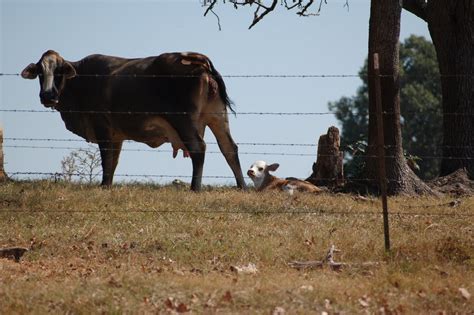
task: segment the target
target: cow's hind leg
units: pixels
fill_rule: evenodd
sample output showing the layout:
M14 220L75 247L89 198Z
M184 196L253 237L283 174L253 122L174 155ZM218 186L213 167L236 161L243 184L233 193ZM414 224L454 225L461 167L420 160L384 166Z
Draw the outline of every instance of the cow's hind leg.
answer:
M102 168L103 172L101 186L111 186L112 184L114 174L119 158L122 146L123 141L115 141L109 140L111 141L103 141L98 143L100 151L101 157Z
M187 121L179 123L185 128L177 128L178 133L187 149L191 158L193 167L193 172L191 184L191 190L196 191L200 191L201 187L202 180L203 168L205 156L206 145L203 139L202 134L202 130L200 133L194 122L185 120Z
M247 188L244 180L238 155L238 148L233 140L230 132L227 113L225 111L223 114L218 116L209 123L209 126L216 138L220 149L232 171L236 180L237 186L238 187L243 189Z

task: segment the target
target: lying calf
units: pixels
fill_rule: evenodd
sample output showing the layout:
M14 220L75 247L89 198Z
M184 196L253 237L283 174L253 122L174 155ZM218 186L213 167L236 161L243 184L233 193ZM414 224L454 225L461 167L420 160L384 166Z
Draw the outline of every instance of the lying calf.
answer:
M286 191L292 194L295 190L297 191L317 193L321 192L322 190L314 185L306 181L293 178L282 179L272 175L268 172L272 172L278 169L279 165L280 164L276 163L269 165L264 161L257 161L252 164L250 168L247 172L247 174L252 180L257 190L257 191L261 191L274 189Z

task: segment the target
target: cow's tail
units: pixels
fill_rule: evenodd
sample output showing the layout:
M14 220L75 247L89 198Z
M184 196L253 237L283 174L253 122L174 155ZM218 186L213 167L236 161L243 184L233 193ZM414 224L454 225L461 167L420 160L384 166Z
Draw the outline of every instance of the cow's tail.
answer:
M218 92L220 97L225 104L231 111L231 112L235 114L235 112L233 108L234 103L233 102L229 97L226 90L226 86L222 77L218 71L216 70L214 66L210 60L208 60L211 69L211 73L213 77L217 83L218 87Z

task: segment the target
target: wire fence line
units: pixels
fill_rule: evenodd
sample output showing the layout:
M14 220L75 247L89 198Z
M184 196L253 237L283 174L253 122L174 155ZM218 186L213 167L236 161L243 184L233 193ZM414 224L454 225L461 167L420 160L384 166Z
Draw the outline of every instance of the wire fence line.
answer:
M21 176L40 176L45 179L53 179L56 181L60 181L66 177L84 177L85 173L71 172L63 173L65 172L37 171L13 171L8 173L10 177ZM192 179L193 175L183 175L161 174L115 174L114 177L132 178L155 179L153 178L166 179ZM379 179L366 177L348 177L338 180L342 183L354 183L359 182L374 183ZM234 180L235 177L228 175L203 175L202 178L207 179L217 179ZM404 181L397 179L386 178L387 183L403 183ZM317 180L330 181L334 181L336 178L326 178L322 177ZM102 175L102 172L98 171L90 175L96 177Z
M382 216L382 212L372 211L338 211L318 209L279 209L270 211L258 209L252 210L229 210L229 211L205 209L199 210L188 210L144 209L131 209L114 211L109 209L103 210L88 210L66 209L30 209L26 210L18 209L0 209L0 213L26 213L30 214L39 213L119 213L140 213L163 214L181 213L194 214L246 214L257 215L261 214L270 215L290 214L301 215L314 215L323 216L328 215L335 216L365 216L369 215L374 216ZM388 215L402 217L402 216L419 217L474 217L474 214L469 213L449 212L428 213L426 212L390 212Z
M263 74L220 74L217 76L224 78L360 78L360 74L277 74L279 73L271 74L265 73ZM75 77L79 77L100 78L104 77L121 78L198 78L202 76L201 74L130 74L76 74ZM21 76L21 73L0 73L0 78L1 76L8 77L16 77ZM384 75L384 77L393 77L393 75ZM63 76L60 74L55 74L58 76ZM38 76L42 76L42 74L38 74Z
M80 178L84 177L84 173L73 172L63 173L65 172L35 171L14 171L9 173L10 177L21 176L38 176L45 179L52 179L56 182L60 181L64 178L68 178L72 177L76 178ZM189 180L194 177L191 175L183 175L161 174L115 174L114 177L131 178L154 179L185 179ZM349 183L358 182L375 183L378 179L366 177L365 178L353 177L349 177L341 180L339 182ZM207 179L235 180L235 177L226 175L203 175L202 178ZM396 179L390 179L386 178L387 182L392 183L402 183L403 181ZM90 174L94 177L102 176L102 172L98 171L96 173ZM318 178L319 180L334 181L334 178Z
M34 142L79 142L83 143L85 141L84 139L62 138L42 138L20 137L4 137L3 139L7 141ZM302 147L331 147L329 146L322 146L318 144L314 143L285 143L263 142L237 142L236 144L240 146L279 146ZM437 145L436 148L474 148L474 146L461 146L441 145ZM95 142L106 143L112 143L115 141L109 140L101 140L99 139ZM206 141L206 144L211 145L218 145L218 142ZM124 140L124 142L133 143L137 143L137 141L131 140ZM384 148L391 148L395 147L395 145L384 145ZM368 145L366 147L375 147L378 145ZM346 148L342 148L342 150L352 150L348 147ZM187 144L189 142L183 142L183 144ZM149 149L151 151L156 152L155 150ZM356 143L351 144L355 145Z
M180 111L173 112L165 111L127 111L85 110L64 110L58 111L53 109L47 110L23 109L0 109L0 112L9 113L60 113L83 114L102 114L125 115L170 115L168 116L175 115L175 116L192 114L192 112ZM247 112L235 112L236 115L272 116L311 116L334 115L341 113L336 111L310 112L266 112L251 111ZM448 116L474 116L474 113L450 112L441 114ZM418 111L409 111L405 113L419 114L427 112L440 112L439 109L429 109L422 112ZM382 114L387 115L394 115L399 113L383 111ZM221 112L203 112L206 114L215 115L223 113Z
M306 157L310 156L327 157L334 157L334 155L309 153L297 153L275 152L240 152L239 150L238 154L241 155L285 156L297 156ZM56 146L23 145L4 145L3 148L28 149L37 149L60 150L88 150L88 147L78 147ZM118 151L141 152L169 153L173 153L173 150L153 149L135 149L119 148L103 149L106 151ZM429 155L417 155L417 158L426 159L462 160L474 160L474 157L435 156ZM351 159L377 158L377 155L363 154L359 154L351 157ZM220 154L233 153L235 152L209 151L205 151L206 154ZM383 156L388 159L394 159L399 158L398 156L388 155ZM189 153L202 153L199 151L194 151L190 150Z
M367 73L357 74L330 74L292 73L294 74L288 73L263 73L259 74L224 74L214 75L224 78L362 78L376 77L376 75L371 75ZM201 77L201 74L145 74L141 73L137 74L132 73L130 74L100 74L91 73L87 74L76 74L75 77L86 77L99 78L103 77L124 78L130 77L133 78L192 78ZM466 73L459 73L457 74L437 74L437 78L453 78L474 77L474 74ZM0 72L0 77L17 77L21 76L21 73L11 72ZM381 74L377 77L384 78L389 78L398 77L401 75L391 74ZM54 74L57 76L62 76L62 74ZM419 77L426 77L423 74ZM41 72L38 76L42 76Z

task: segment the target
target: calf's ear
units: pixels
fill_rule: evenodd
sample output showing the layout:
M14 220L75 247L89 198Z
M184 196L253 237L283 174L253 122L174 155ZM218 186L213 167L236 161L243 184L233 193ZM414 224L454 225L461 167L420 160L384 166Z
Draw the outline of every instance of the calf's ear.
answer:
M37 65L33 63L32 63L28 65L21 73L22 78L27 79L34 79L37 77L38 73Z
M273 171L272 172L277 170L279 166L279 164L277 163L273 163L275 164L268 165L266 169L267 172Z
M76 76L77 73L76 72L75 68L68 62L64 62L64 63L62 66L62 74L67 78L65 79L70 79Z

